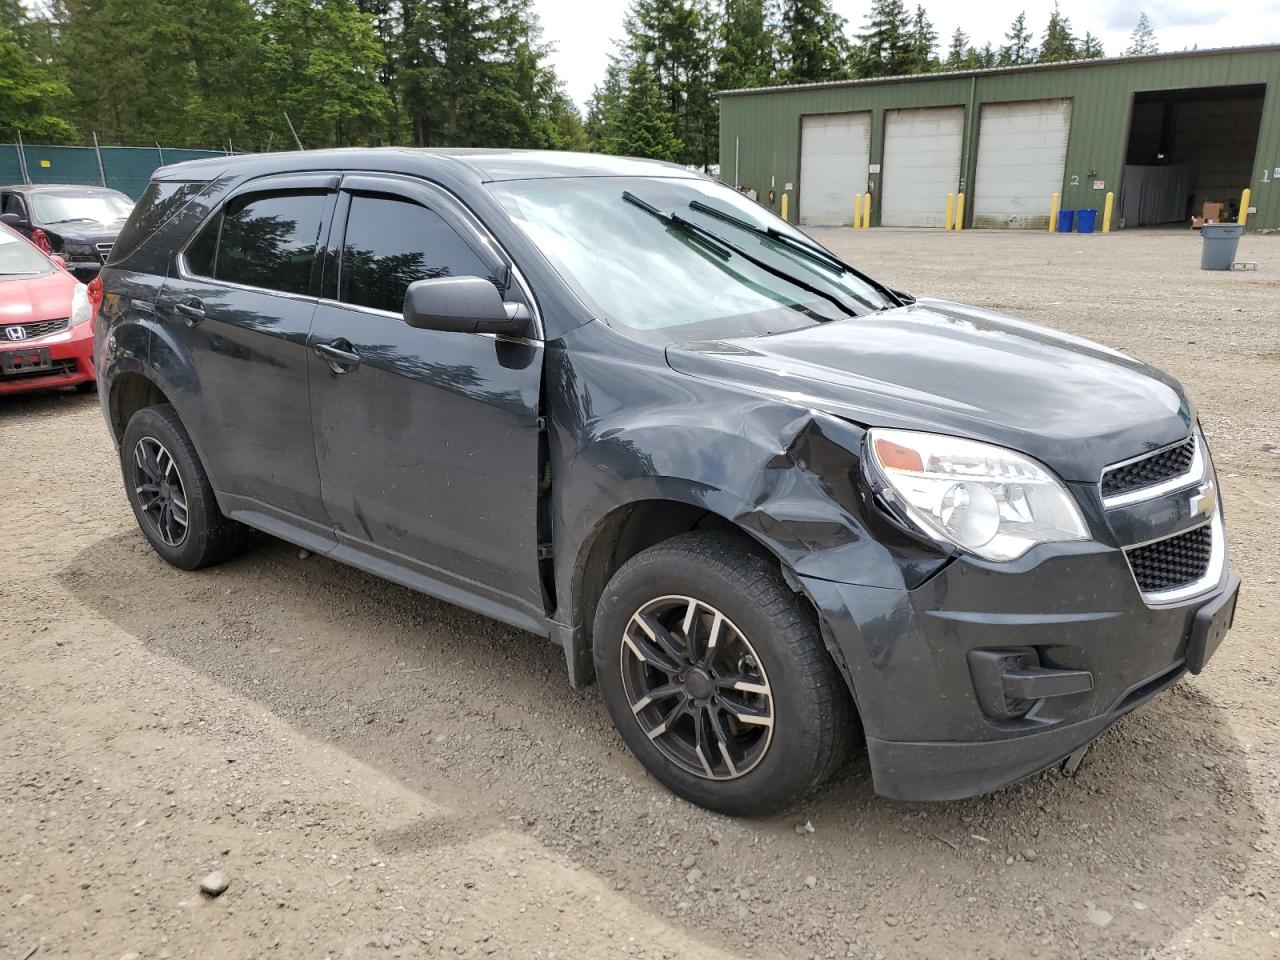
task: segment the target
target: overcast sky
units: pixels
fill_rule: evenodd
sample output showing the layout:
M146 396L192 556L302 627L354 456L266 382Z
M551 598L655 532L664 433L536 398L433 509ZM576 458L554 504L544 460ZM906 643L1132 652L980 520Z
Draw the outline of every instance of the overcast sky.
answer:
M1145 9L1153 24L1162 51L1174 51L1198 45L1202 48L1280 42L1280 0L1064 0L1062 7L1079 37L1089 30L1102 38L1107 55L1122 53L1140 11ZM572 98L582 107L603 75L609 51L622 32L622 21L630 0L534 0L543 24L545 39L557 45L553 61ZM943 49L956 27L961 26L978 47L988 41L999 47L1010 24L1019 11L1026 9L1029 25L1040 40L1053 0L929 0L924 4L939 33ZM834 0L834 7L849 21L851 32L862 26L871 0ZM915 0L908 0L908 6L914 10Z

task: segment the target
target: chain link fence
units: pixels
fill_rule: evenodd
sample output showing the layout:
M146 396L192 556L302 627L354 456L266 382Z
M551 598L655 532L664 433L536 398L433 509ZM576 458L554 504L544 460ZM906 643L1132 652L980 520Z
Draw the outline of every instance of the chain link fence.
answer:
M146 187L154 170L161 166L188 160L224 156L226 152L162 147L87 147L0 143L0 185L28 182L36 184L68 184L105 186L119 190L136 200Z

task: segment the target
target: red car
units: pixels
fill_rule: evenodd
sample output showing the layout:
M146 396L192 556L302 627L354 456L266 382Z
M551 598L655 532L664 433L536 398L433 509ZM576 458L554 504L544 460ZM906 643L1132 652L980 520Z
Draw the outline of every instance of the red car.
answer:
M0 223L0 395L55 387L74 386L85 392L94 389L93 340L94 297L96 293L69 273L60 257L47 255L13 229Z

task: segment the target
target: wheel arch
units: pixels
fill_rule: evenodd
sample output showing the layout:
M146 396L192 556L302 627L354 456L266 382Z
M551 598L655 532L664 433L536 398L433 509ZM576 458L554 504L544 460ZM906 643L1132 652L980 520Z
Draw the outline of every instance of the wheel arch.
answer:
M108 421L116 446L120 445L129 421L138 411L147 407L173 403L171 399L155 380L142 373L134 371L122 371L113 378L108 397Z

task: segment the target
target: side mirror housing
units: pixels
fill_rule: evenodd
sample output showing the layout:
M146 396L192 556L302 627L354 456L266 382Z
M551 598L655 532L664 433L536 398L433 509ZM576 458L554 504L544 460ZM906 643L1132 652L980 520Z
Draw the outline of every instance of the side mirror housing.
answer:
M0 214L0 222L14 229L21 229L27 226L26 222L20 215L13 213Z
M450 332L491 333L520 336L527 332L532 316L523 303L505 303L492 280L474 276L428 278L413 282L406 290L403 311L405 322L415 328Z

